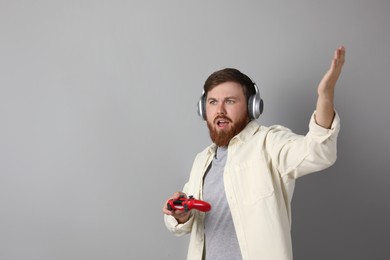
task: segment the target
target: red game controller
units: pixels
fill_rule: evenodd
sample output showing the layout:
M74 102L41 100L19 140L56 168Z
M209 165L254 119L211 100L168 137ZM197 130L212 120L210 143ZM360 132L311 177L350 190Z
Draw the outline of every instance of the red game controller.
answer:
M171 199L167 202L167 206L168 210L183 210L186 212L192 209L195 209L203 212L207 212L211 210L211 205L207 202L200 200L194 199L192 195L187 198L183 195L182 195L177 199L175 200Z

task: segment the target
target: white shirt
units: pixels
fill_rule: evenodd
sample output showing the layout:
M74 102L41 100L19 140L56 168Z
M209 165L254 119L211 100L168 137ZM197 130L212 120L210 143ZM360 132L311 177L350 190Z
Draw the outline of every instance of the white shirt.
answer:
M309 131L305 136L294 134L291 130L279 125L269 127L261 126L255 121L251 121L241 132L230 141L228 149L228 156L224 172L225 190L241 251L244 260L292 260L291 225L291 201L296 179L304 175L327 168L335 162L337 157L337 136L340 129L340 120L337 112L330 129L323 128L316 124L314 119L315 112L310 120ZM191 237L187 260L201 260L204 246L204 213L193 209L191 218L185 224L180 224L171 216L165 215L165 221L167 228L177 236L191 233ZM192 168L189 180L183 188L183 192L196 198L202 199L203 176L214 156L216 148L215 143L197 155Z

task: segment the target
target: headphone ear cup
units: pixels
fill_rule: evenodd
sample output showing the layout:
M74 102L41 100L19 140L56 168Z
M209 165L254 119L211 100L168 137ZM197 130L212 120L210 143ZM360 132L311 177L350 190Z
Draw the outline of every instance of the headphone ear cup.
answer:
M252 119L257 119L262 114L264 105L263 102L263 101L258 93L256 94L251 96L248 101L248 114L251 120Z
M200 117L204 120L206 120L206 111L205 107L206 103L205 100L205 96L203 93L199 100L197 104L197 112Z
M253 95L249 97L248 102L248 115L251 120L254 119L255 119L254 114L253 108L254 106L253 107L254 99L254 95Z
M264 106L264 103L262 99L260 99L260 116L263 112Z

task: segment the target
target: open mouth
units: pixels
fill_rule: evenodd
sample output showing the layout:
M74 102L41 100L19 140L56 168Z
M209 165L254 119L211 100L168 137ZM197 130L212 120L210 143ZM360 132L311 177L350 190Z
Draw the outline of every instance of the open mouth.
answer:
M228 126L228 125L230 122L230 120L225 118L217 118L215 121L216 125L219 127L223 128L227 126Z

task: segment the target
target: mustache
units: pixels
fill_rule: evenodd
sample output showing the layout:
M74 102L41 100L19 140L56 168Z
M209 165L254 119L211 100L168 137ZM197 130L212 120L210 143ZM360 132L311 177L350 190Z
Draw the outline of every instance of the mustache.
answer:
M218 116L214 119L214 123L217 123L218 120L223 120L227 121L231 123L232 121L229 117L223 116Z

